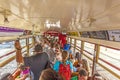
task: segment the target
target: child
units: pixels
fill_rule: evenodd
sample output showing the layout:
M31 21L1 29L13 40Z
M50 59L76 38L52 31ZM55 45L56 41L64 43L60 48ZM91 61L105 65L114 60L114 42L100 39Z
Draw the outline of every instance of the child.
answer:
M71 76L71 72L73 72L73 66L71 62L67 60L68 58L68 52L67 51L63 51L62 54L62 61L56 61L56 63L54 65L53 69L61 75L63 75L61 76L65 78L65 80L70 80Z
M88 76L87 71L84 69L80 69L78 78L80 79L78 80L87 80Z
M24 66L26 65L21 64L19 68L20 68L21 71L20 76L19 76L14 80L30 80L30 71L29 67Z

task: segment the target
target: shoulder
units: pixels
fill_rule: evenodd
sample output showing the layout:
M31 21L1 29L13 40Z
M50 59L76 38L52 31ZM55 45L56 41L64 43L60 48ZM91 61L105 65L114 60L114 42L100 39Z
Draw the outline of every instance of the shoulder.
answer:
M48 57L48 53L44 52L42 53L43 55Z
M61 62L60 61L56 61L55 65L56 64L61 64Z
M46 58L44 59L49 59L49 54L45 52L41 53L42 55L42 57Z
M72 64L72 62L68 60L65 62L68 64Z

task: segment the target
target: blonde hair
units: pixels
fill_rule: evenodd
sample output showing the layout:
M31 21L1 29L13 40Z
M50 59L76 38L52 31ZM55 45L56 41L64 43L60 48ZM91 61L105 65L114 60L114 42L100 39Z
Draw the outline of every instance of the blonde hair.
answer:
M65 63L68 58L68 52L67 51L63 51L62 54L62 61L64 65Z
M90 71L90 67L87 60L86 59L82 59L82 66L88 73L88 75Z

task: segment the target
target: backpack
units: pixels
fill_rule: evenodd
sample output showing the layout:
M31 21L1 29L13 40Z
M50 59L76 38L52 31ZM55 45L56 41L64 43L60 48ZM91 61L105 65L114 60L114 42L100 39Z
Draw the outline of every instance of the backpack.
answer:
M70 47L70 44L65 44L63 48L63 50L68 51Z
M66 79L64 80L70 80L71 79L71 75L70 64L64 65L65 64L60 64L59 68L59 72L58 73Z

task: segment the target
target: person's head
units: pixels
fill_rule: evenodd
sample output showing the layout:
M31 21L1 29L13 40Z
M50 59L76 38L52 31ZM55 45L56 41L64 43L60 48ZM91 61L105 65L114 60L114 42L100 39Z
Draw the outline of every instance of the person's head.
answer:
M30 71L29 67L25 66L27 65L21 64L19 67L21 71L21 74L28 74Z
M13 80L11 73L6 73L2 75L0 79L1 80Z
M27 69L27 66L23 65L25 64L20 64L19 68L22 70L22 71Z
M78 52L77 51L75 57L79 62L81 58L81 54Z
M60 45L59 44L55 44L55 48L58 49L60 49Z
M52 69L50 68L43 70L39 79L40 80L65 80L65 79Z
M54 43L51 43L50 46L52 48L56 47L55 46Z
M84 69L80 69L79 72L79 77L78 75L79 79L80 80L87 80L88 76L87 71Z
M63 51L62 54L62 61L65 65L66 60L68 59L69 55L67 51Z
M95 73L93 76L93 80L103 80L102 76L98 73Z
M36 52L42 52L43 50L42 46L40 45L42 44L36 44L34 50Z
M88 61L86 59L82 59L82 67L89 72L89 68Z

